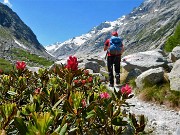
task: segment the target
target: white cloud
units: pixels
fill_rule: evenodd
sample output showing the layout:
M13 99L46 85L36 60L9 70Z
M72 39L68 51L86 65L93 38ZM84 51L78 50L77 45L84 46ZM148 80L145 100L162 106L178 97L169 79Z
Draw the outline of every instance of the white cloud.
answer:
M3 3L9 6L10 7L12 7L12 4L8 1L10 0L3 0Z

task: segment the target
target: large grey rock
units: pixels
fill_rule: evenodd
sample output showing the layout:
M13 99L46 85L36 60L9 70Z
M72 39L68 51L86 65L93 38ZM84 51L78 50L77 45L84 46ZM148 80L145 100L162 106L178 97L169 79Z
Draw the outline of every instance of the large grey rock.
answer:
M103 67L107 66L106 65L106 64L103 58L97 56L93 57L87 58L88 61L95 61L96 62Z
M131 80L132 79L133 79L137 77L142 73L141 70L140 70L136 68L132 70L128 73L128 74L126 78L126 81L124 82L127 82Z
M175 132L175 134L173 135L180 135L180 125Z
M141 89L146 85L154 85L162 81L164 77L164 71L162 67L158 67L160 68L150 69L144 72L140 75L139 75L135 81L136 82L136 86Z
M41 68L39 67L34 67L26 66L26 68L30 71L35 72L39 72L37 71Z
M94 73L99 73L100 71L100 66L97 62L93 61L86 61L85 65L84 63L84 68L87 69L92 69Z
M180 59L178 60L174 63L174 64L173 68L169 74L168 74L170 82L170 89L173 90L180 91Z
M134 69L136 68L142 70L140 71L145 71L152 68L162 67L166 68L168 67L167 64L168 63L165 57L164 58L164 54L162 50L158 49L156 50L148 51L136 53L126 56L123 59L122 57L122 62L121 64L125 70L129 72Z
M176 46L169 55L169 57L172 61L173 62L174 62L179 59L180 59L180 46Z

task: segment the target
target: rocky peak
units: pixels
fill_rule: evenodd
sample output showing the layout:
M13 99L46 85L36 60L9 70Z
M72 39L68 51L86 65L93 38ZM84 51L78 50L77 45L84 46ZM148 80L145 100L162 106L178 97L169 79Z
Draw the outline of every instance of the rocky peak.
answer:
M130 13L124 16L120 17L116 20L111 22L106 21L97 26L93 28L87 33L80 36L82 41L78 46L79 47L71 48L71 55L80 55L84 54L89 55L99 52L103 51L103 45L106 39L110 37L110 31L117 30L120 36L124 39L123 42L126 50L124 54L125 55L141 51L145 51L155 49L162 49L167 38L169 36L173 33L177 23L178 23L180 15L180 5L179 0L145 0L140 6L136 8ZM61 56L69 55L69 52L62 51L62 42L53 54L53 55L57 57ZM74 40L69 40L70 42L65 45L66 47L74 45ZM82 38L84 35L88 35L88 38Z

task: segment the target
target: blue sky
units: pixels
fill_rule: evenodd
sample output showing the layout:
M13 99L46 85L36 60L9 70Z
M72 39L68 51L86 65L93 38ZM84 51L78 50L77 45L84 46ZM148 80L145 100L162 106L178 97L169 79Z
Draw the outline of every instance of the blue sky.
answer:
M114 21L120 17L129 13L133 10L133 8L137 7L145 0L0 0L0 1L5 3L11 7L13 11L17 13L24 23L30 27L37 37L40 43L45 46L52 44L56 42L62 42L69 39L86 33L94 27L99 25L101 23L107 21Z

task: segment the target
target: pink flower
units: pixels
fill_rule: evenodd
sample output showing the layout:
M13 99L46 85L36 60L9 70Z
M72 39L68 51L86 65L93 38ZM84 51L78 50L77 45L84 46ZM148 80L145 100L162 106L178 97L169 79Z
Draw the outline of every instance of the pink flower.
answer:
M84 73L86 76L89 75L89 70L84 70Z
M73 56L69 56L69 60L68 58L66 68L69 69L73 70L74 71L78 70L78 64L77 59L74 55L74 58Z
M100 97L103 98L107 99L111 97L110 96L109 93L105 92L104 92L100 94Z
M121 93L123 94L127 94L128 95L132 92L132 88L127 84L121 88Z
M26 66L26 64L23 60L22 62L18 61L16 63L16 69L19 70L24 70Z
M93 81L93 77L91 75L88 79L89 82L92 82Z
M86 82L86 80L81 80L81 83L84 85Z
M82 106L83 108L86 107L86 103L85 99L82 99L81 104L82 102Z
M79 82L79 80L74 80L74 82L73 80L74 84L78 84Z
M35 94L39 94L41 90L41 88L36 88L34 92Z

